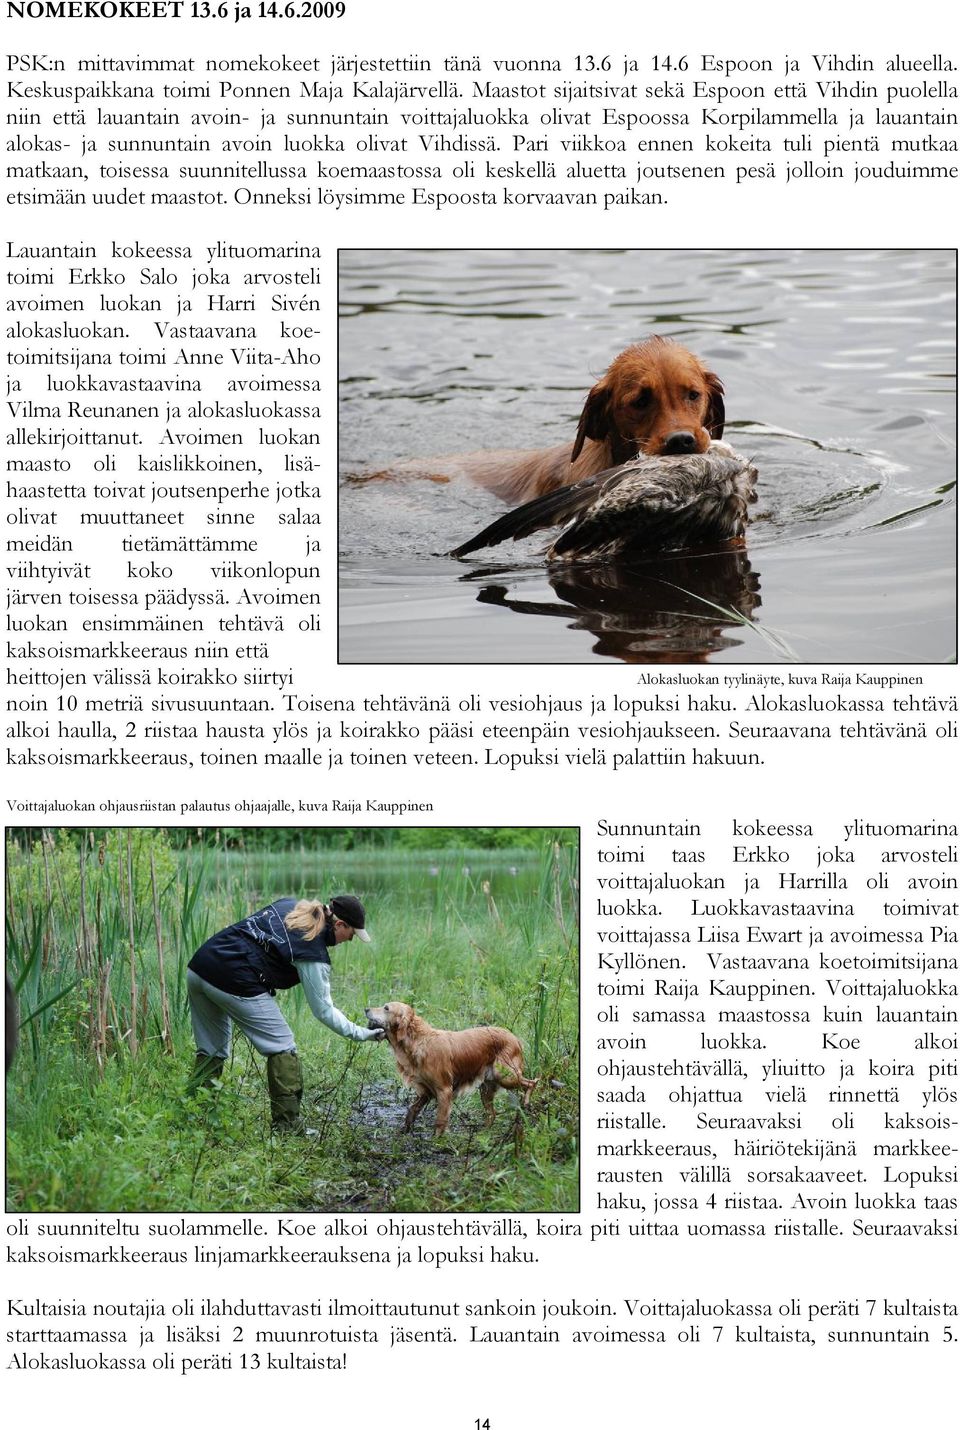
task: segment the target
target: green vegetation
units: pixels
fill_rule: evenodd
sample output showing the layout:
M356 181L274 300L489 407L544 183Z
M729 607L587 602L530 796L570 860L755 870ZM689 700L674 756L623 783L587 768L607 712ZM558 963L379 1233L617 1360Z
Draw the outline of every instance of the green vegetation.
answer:
M20 999L21 1046L8 1082L8 1208L29 1211L450 1210L576 1210L578 1195L578 1077L577 850L575 830L517 831L506 846L497 830L270 831L270 840L251 839L251 830L184 838L181 830L14 831L7 848L7 962ZM274 1136L270 1131L263 1061L239 1034L221 1089L188 1097L184 1090L193 1052L183 978L191 953L209 934L280 894L327 897L348 889L366 902L373 944L345 943L332 951L334 1000L355 1021L366 1004L402 998L439 1027L495 1022L512 1028L524 1041L529 1075L540 1078L527 1115L501 1091L494 1126L484 1130L478 1095L457 1102L447 1138L435 1142L430 1109L409 1137L399 1131L407 1099L386 1044L341 1040L317 1023L297 989L279 995L304 1060L309 1137Z

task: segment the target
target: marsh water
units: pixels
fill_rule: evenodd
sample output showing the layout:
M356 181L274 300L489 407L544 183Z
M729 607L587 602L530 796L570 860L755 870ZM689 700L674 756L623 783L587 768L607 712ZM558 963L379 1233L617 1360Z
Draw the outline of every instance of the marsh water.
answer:
M955 258L945 250L347 250L340 257L340 660L348 662L943 662L955 659L956 513ZM465 481L356 481L356 475L401 459L489 448L546 446L573 438L585 393L619 350L653 332L682 341L719 374L726 388L727 440L759 467L758 498L744 551L671 552L626 564L546 565L543 534L457 560L445 554L504 510L497 498Z
M516 914L536 896L542 875L540 855L528 849L472 849L467 845L447 848L425 847L423 852L407 850L390 853L380 848L347 850L315 849L306 844L301 848L292 846L280 852L262 851L221 856L220 865L226 884L243 886L243 907L253 908L278 896L277 889L302 897L327 896L337 888L360 888L370 908L384 902L426 919L453 906L465 913L475 908L486 913L490 896L506 917Z

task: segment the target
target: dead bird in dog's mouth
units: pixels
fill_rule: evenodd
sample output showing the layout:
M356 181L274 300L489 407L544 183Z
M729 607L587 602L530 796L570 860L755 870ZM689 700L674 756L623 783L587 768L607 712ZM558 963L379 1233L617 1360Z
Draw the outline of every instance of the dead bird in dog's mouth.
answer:
M757 469L724 442L713 442L706 452L662 457L642 456L532 500L508 512L449 554L457 558L513 538L517 540L541 530L563 525L562 531L545 553L547 561L618 560L632 556L743 540L749 504L756 500Z

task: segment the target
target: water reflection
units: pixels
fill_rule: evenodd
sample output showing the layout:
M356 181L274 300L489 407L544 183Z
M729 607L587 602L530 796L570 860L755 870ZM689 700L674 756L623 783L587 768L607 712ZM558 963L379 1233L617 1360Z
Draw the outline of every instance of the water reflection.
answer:
M464 580L479 584L477 602L504 607L518 614L564 618L572 629L589 631L595 638L592 652L630 663L704 663L711 654L743 644L745 623L751 621L760 603L760 580L743 548L698 555L682 554L638 564L567 564L548 567L547 578L557 598L556 603L512 598L508 587L490 580L497 571L473 573Z

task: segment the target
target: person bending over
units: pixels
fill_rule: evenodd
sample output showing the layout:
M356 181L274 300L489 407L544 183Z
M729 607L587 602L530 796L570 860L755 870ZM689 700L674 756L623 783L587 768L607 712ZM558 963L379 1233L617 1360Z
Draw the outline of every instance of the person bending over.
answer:
M232 1027L235 1023L265 1058L272 1122L277 1129L301 1129L302 1070L293 1034L276 1001L276 990L301 986L314 1016L337 1034L356 1041L376 1040L384 1034L355 1024L333 1005L330 989L330 947L356 938L369 943L363 904L353 895L339 894L326 903L284 897L213 935L195 952L188 966L187 983L192 1025L197 1051L189 1091L212 1084L221 1074L230 1049Z

